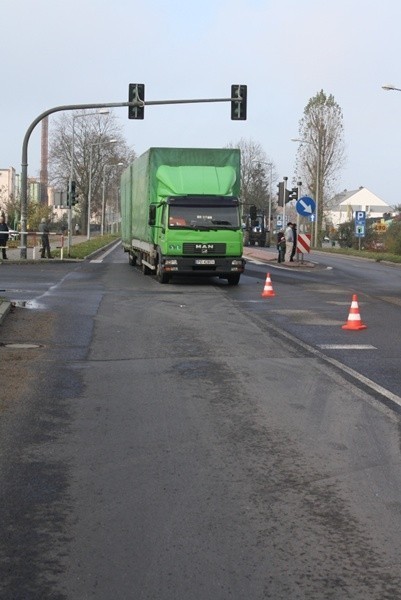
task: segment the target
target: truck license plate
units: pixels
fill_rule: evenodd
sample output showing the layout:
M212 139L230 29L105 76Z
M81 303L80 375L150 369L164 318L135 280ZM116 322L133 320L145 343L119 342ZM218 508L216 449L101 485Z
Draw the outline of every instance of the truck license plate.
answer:
M213 265L215 264L215 260L213 259L196 259L195 262L196 265Z

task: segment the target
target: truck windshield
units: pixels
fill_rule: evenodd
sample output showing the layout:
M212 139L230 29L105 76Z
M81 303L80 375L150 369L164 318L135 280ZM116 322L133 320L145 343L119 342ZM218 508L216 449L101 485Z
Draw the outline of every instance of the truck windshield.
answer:
M169 205L169 228L219 229L224 228L236 229L240 228L238 207L234 206L179 206Z

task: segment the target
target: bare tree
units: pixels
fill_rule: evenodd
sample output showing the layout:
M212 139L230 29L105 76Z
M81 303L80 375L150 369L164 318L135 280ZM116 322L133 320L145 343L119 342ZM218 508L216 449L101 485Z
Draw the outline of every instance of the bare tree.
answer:
M245 211L249 210L249 205L254 205L262 209L268 208L270 195L274 195L273 188L273 184L277 179L274 163L268 158L260 143L241 138L239 142L235 143L230 143L227 147L240 149L241 153L241 199L244 205Z
M91 185L91 214L100 215L101 211L103 177L107 177L108 189L118 187L119 169L105 169L105 165L129 164L135 157L134 151L128 148L116 120L113 114L86 113L82 111L77 111L73 113L62 113L52 125L50 137L50 182L60 190L67 190L68 183L71 171L71 161L73 161L73 175L76 182L76 194L80 200L75 208L80 216L81 229L85 230L87 226L87 216L89 189Z
M317 231L321 232L323 216L327 207L327 203L334 191L334 185L339 172L343 168L345 160L343 120L342 110L332 95L328 95L322 90L310 99L304 110L304 114L299 124L299 139L300 143L297 156L297 173L313 198L319 198Z

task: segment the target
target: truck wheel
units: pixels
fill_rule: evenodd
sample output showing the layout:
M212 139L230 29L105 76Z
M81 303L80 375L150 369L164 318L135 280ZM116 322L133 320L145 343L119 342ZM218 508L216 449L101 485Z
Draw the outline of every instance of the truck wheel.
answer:
M159 256L158 259L156 270L156 278L159 283L164 284L168 283L170 279L170 275L161 270L161 261Z
M240 273L234 273L236 274L232 274L227 277L228 285L231 286L235 286L239 284L240 278Z

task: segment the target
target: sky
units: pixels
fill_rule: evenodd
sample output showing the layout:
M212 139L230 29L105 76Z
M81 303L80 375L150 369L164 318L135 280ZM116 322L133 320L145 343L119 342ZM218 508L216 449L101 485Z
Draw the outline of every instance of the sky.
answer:
M128 83L144 83L146 100L229 98L232 84L246 84L248 88L247 121L231 121L229 103L186 104L145 107L144 121L128 120L128 108L115 108L114 113L128 144L138 155L153 146L196 147L221 147L244 140L260 144L281 178L298 179L295 170L297 146L291 139L298 136L300 119L309 100L321 90L334 96L343 113L346 162L337 179L336 191L351 190L364 186L392 206L401 204L397 182L401 164L401 92L383 90L381 85L390 83L401 88L401 0L215 0L112 0L1 0L0 70L0 168L14 167L20 173L23 138L31 123L46 110L62 105L128 101ZM38 176L40 168L40 129L40 125L33 130L28 147L28 175ZM49 119L50 133L57 114Z

